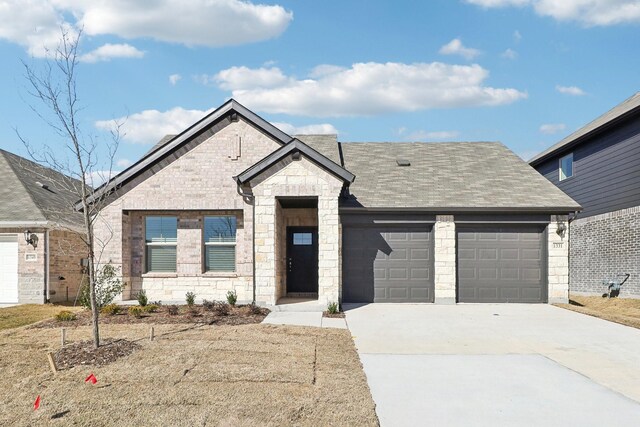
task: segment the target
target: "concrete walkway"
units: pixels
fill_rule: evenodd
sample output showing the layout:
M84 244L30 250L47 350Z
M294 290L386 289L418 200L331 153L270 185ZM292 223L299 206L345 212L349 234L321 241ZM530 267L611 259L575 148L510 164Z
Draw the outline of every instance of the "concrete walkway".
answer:
M318 327L347 329L346 323L344 318L324 318L321 312L313 312L273 311L263 320L264 324L290 325Z
M347 321L362 361L382 426L424 425L427 419L430 425L527 425L640 426L640 330L616 324L547 305L392 305L372 304L347 311Z

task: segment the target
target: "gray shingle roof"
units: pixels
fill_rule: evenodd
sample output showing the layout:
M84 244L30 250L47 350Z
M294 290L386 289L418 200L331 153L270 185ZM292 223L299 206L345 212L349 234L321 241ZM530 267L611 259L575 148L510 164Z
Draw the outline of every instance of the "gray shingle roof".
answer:
M0 222L18 222L27 224L31 223L48 221L66 226L76 227L82 224L82 216L72 208L78 198L77 193L68 190L68 185L80 185L79 181L75 180L55 171L4 150L0 149Z
M345 207L362 206L369 208L429 208L464 209L545 210L579 210L580 206L501 143L488 142L420 143L341 143L345 168L357 176L349 188L355 199L345 203ZM325 144L314 145L312 140L308 144L324 154ZM404 167L397 164L398 159L410 161L411 165Z
M302 134L300 135L295 135L296 138L315 149L334 162L342 166L339 150L339 146L336 134Z
M552 146L529 160L529 163L536 164L553 153L572 143L596 130L633 111L640 108L640 91L605 113Z

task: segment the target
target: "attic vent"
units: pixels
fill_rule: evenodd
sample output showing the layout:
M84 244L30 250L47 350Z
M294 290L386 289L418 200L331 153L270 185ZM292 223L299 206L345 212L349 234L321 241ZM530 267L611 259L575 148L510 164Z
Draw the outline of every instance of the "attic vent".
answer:
M405 159L397 159L396 161L397 165L403 167L407 167L411 165L410 161Z

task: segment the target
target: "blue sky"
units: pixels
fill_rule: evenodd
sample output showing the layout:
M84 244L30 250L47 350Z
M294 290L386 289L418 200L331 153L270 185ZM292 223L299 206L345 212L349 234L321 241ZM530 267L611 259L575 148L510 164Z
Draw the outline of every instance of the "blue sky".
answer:
M140 157L161 135L179 131L232 96L287 132L337 132L341 141L396 141L499 140L527 159L640 90L640 0L510 0L350 1L316 0L249 2L234 0L162 0L141 2L120 0L0 0L0 54L3 59L0 69L0 147L25 156L26 152L14 131L15 127L35 145L58 143L48 127L28 107L21 59L35 67L43 65L43 46L54 46L62 24L72 31L83 26L78 88L84 109L81 118L86 134L104 135L112 119L127 116L126 134L116 158L118 170Z

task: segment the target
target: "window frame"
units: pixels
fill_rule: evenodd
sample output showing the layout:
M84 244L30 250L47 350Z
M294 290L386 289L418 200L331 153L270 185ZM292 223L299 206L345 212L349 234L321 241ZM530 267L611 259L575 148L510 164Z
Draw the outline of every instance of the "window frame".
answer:
M238 216L234 214L209 214L202 217L202 241L203 245L202 258L202 268L204 274L232 274L237 273L237 245L238 241L237 237L238 225ZM223 218L225 217L230 217L235 219L234 241L224 242L208 242L206 239L206 226L207 218ZM234 264L232 270L215 270L208 268L207 261L207 247L234 247Z
M564 181L571 178L575 176L575 167L573 155L573 151L559 158L559 181ZM563 161L568 158L572 159L571 160L571 175L566 175L563 170Z
M165 214L167 215L159 214L152 215L144 215L144 242L145 246L144 255L144 270L145 274L176 274L178 269L177 268L178 261L177 260L178 239L177 235L179 222L179 218L177 215ZM147 218L176 218L176 238L175 242L147 242ZM149 262L149 247L171 247L175 248L176 254L176 263L174 271L155 271L150 269Z

